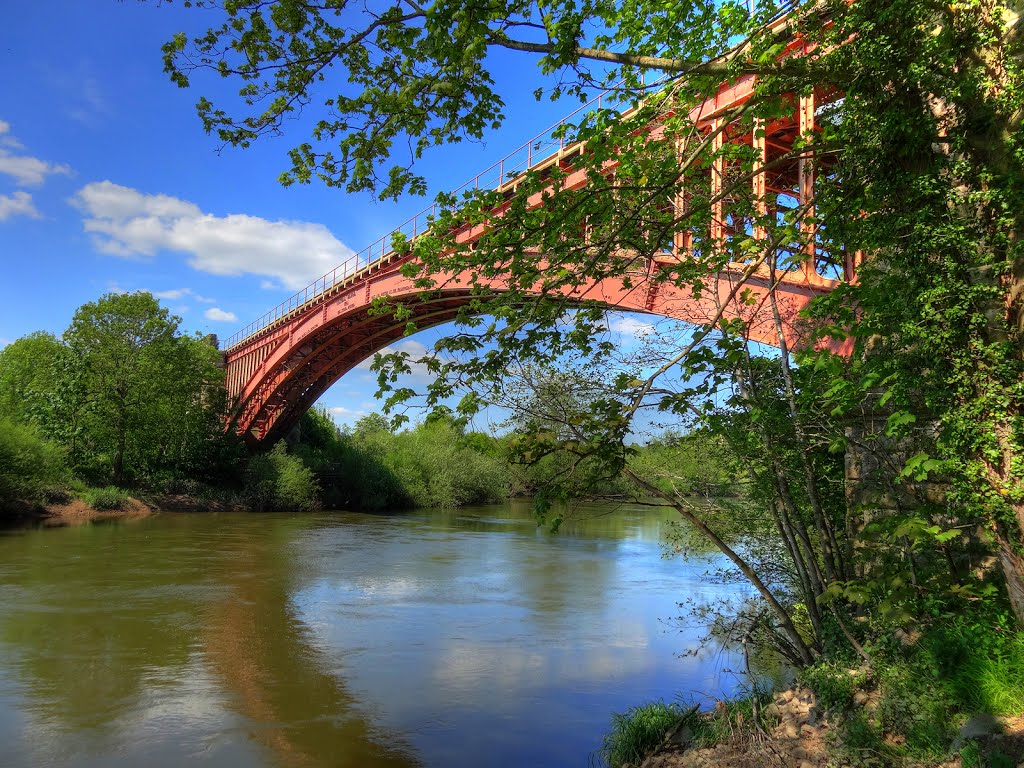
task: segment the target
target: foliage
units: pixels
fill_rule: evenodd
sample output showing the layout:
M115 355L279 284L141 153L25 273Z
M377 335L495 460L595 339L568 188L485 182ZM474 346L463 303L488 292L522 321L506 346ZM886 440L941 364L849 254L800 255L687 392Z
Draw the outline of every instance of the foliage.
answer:
M211 448L219 436L223 393L223 373L217 368L218 351L200 339L181 336L177 332L179 322L148 293L109 294L78 309L64 338L80 372L82 398L82 436L74 451L75 457L83 456L82 467L96 474L108 473L115 484L124 483L130 476L144 477L161 466L172 466L184 474L202 473L211 460Z
M0 417L0 510L15 502L40 503L65 489L70 478L66 463L66 452L58 445L41 437L35 429Z
M802 672L801 679L815 691L823 708L830 710L840 724L843 749L852 755L878 752L887 755L892 764L901 764L905 759L941 760L956 740L961 723L977 713L1014 716L1024 713L1024 637L1013 629L1013 617L1008 613L983 604L960 616L947 615L921 633L899 633L899 639L881 640L873 646L873 667L859 666L853 658L825 660ZM864 709L854 703L854 693L871 690L876 703Z
M431 232L395 246L413 256L403 270L425 292L444 287L451 274L472 276L473 299L458 311L458 331L439 342L424 363L437 375L426 395L435 406L468 386L456 414L464 420L499 393L509 371L558 371L573 387L539 380L511 448L527 462L548 462L542 497L557 498L617 477L673 506L703 539L715 545L757 592L757 605L743 613L750 633L769 637L782 655L805 667L821 654L853 653L868 662L871 642L892 629L1002 594L1024 620L1024 244L1024 159L1019 8L997 1L829 0L788 6L698 0L673 4L578 3L404 6L368 13L342 2L326 7L281 0L225 5L223 24L191 42L181 35L165 47L167 71L183 86L197 69L209 68L240 82L241 114L200 100L205 128L242 147L280 128L296 109L320 110L311 138L295 147L285 182L312 180L388 195L425 189L411 165L430 146L479 136L504 118L488 69L488 50L506 48L534 55L540 71L553 75L551 94L585 95L598 85L618 84L608 98L553 135L568 150L557 164L519 174L507 188L441 196ZM729 538L737 520L689 503L667 473L634 455L629 436L640 418L653 412L681 430L707 435L764 514L747 542ZM652 340L643 362L615 360L601 302L593 299L596 282L652 295L669 288L704 310L696 333ZM787 320L779 276L798 271L848 274L857 254L857 280L812 306L817 338ZM793 114L796 94L815 94L818 126L793 140L771 135L766 198L750 182L762 170L754 139ZM889 454L878 493L847 497L842 454L849 448ZM752 97L712 121L701 106L719 88L751 73L758 77ZM394 407L415 393L391 386L408 359L399 353L379 358L380 391ZM391 467L420 498L436 496L416 470L418 456L405 455ZM373 308L415 328L416 304L381 301ZM968 567L980 549L999 558L1002 582ZM760 359L749 338L775 334L779 355ZM812 199L803 197L799 177L811 167L819 180ZM942 478L941 494L906 482ZM572 379L575 363L608 375ZM664 76L656 93L643 84L649 71ZM379 433L366 444L389 446L395 435ZM409 158L391 157L396 145L408 143ZM339 71L340 96L328 74ZM829 352L843 342L851 355Z
M865 668L851 667L841 659L828 659L802 671L800 676L801 682L814 690L820 706L827 711L843 711L852 707L854 694L865 687L869 679L869 671Z
M250 506L257 511L309 511L318 507L319 487L311 469L305 466L300 458L287 452L287 447L283 441L277 444L267 453L254 456L249 460L245 476L245 495Z
M129 294L109 294L79 308L62 339L43 333L31 334L0 350L0 416L35 427L42 435L64 447L74 472L94 483L140 483L154 488L175 487L185 480L196 481L228 473L239 457L237 444L222 432L224 393L218 351L204 339L179 334L178 321L149 294L140 292Z
M670 494L691 495L719 498L737 494L742 471L736 464L732 453L722 438L707 431L699 431L682 434L669 431L661 436L650 441L640 450L630 458L630 465L637 474L650 480L663 491Z
M470 444L488 443L479 435L469 440L460 425L447 417L425 421L413 429L392 434L385 421L378 416L377 420L369 417L359 421L351 436L351 446L365 456L374 457L396 482L407 505L449 507L494 501L505 498L507 490L505 465L498 458L475 449Z
M122 489L112 486L95 488L87 488L80 492L80 496L84 502L94 509L103 511L118 510L123 508L130 502L130 496Z
M16 340L0 350L0 415L19 423L34 425L43 435L64 444L71 444L77 435L81 397L77 393L78 376L70 350L50 333L37 332Z

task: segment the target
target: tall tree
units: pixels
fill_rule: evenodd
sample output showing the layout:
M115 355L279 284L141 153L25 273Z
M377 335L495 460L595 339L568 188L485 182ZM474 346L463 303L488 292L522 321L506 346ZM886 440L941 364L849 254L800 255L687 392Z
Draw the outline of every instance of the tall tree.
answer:
M521 51L553 78L551 93L584 94L615 83L614 95L557 136L585 147L571 162L589 178L586 187L568 187L564 167L526 173L512 194L484 191L459 201L443 195L434 234L410 245L425 267L418 275L425 290L459 270L507 278L509 291L497 297L481 286L475 303L459 318L466 333L441 344L439 351L464 354L443 365L433 395L448 396L452 381L481 382L501 376L513 360L552 363L571 350L602 353L600 310L585 302L569 317L564 296L608 277L632 286L666 242L693 233L679 261L658 271L655 279L698 293L731 262L765 266L778 275L805 262L835 270L849 250L867 253L859 284L836 292L820 311L826 332L855 336L853 363L821 356L814 366L835 372L828 394L837 413L886 402L890 433L917 419L938 425L934 464L953 478L960 512L983 520L998 543L1014 609L1024 620L1024 412L1024 252L1020 243L1024 183L1022 37L1018 4L996 0L833 0L793 4L686 1L437 2L427 5L405 0L357 6L342 0L314 5L298 0L217 3L228 16L222 26L191 42L181 34L165 46L167 70L181 86L203 67L240 81L241 113L200 99L203 124L227 143L243 146L282 128L297 111L317 116L311 136L294 148L284 183L312 181L390 196L426 188L412 164L428 148L501 126L503 102L488 69L492 49ZM646 402L682 414L738 371L749 370L744 324L712 312L705 327L722 335L699 334L641 377L619 380L618 408L594 444L623 442L631 420ZM820 184L813 201L786 190L766 200L750 190L758 159L754 147L735 138L755 135L794 109L794 95L813 93L831 103L817 115L820 126L772 161L776 168L801 161L817 165ZM835 530L821 499L800 394L783 349L781 392L795 430L798 486L818 541L797 542L827 582L844 576ZM726 82L757 74L755 94L709 129L689 112ZM718 202L729 203L729 235L710 237ZM488 222L487 233L471 248L454 237L463 227ZM658 382L669 374L700 375L700 384L665 390ZM662 74L656 92L645 86L644 72ZM741 284L730 299L744 303ZM802 56L786 48L796 40Z
M177 335L179 321L146 292L108 294L79 308L63 337L80 370L81 388L85 402L84 435L90 445L81 449L100 459L114 483L123 484L129 477L165 466L192 471L202 466L196 455L216 435L222 400L223 376L217 368L217 351L202 341Z

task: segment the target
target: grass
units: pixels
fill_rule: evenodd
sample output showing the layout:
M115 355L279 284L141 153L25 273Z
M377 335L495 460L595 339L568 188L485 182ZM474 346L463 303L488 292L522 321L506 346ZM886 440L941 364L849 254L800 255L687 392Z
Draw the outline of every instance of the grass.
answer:
M131 501L128 493L114 486L108 486L99 488L87 488L78 494L84 502L94 509L102 511L118 510L123 508Z
M627 763L638 764L654 749L661 744L666 734L689 712L694 712L692 708L684 708L675 703L669 704L659 701L631 708L625 713L616 713L612 715L612 729L604 736L602 746L596 754L596 764L617 768Z
M754 693L749 696L721 702L710 712L700 712L697 706L684 706L676 703L652 702L632 708L623 714L612 714L612 729L604 736L602 746L595 754L592 763L617 768L625 764L639 765L645 757L661 745L668 733L677 726L688 728L687 740L695 747L709 747L746 732L763 716L760 711L755 715L755 698L762 706L769 699L764 694Z
M893 641L876 644L871 673L833 661L825 661L801 673L801 680L815 691L823 708L832 712L839 726L842 757L851 765L869 764L875 758L893 766L946 761L958 742L959 728L974 715L1014 716L1024 713L1024 637L1008 612L990 604L981 604L956 616L946 616L923 629L918 640L908 647ZM982 755L975 744L967 744L960 750L963 766L1002 766L1008 758L996 752ZM857 707L852 700L857 690L872 690L873 705L868 708Z

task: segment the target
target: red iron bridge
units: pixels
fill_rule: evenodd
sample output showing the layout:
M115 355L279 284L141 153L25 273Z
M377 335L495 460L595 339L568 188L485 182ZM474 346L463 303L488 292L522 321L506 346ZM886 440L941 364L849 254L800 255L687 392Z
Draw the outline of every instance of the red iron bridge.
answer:
M471 273L447 275L440 287L424 294L400 268L416 257L392 250L393 235L400 232L408 243L428 231L438 211L434 204L230 337L224 344L227 390L231 407L228 425L252 445L280 439L334 382L369 356L404 336L408 321L367 311L379 296L407 302L417 327L423 329L450 321L471 299ZM808 255L796 269L776 275L773 283L767 267L735 263L708 277L699 298L689 289L653 279L659 270L678 262L692 252L688 232L677 234L671 247L650 256L625 285L621 276L593 282L564 298L596 302L614 309L660 315L703 326L717 319L744 319L750 340L778 347L780 340L772 312L766 309L768 292L774 289L787 344L799 340L797 316L816 296L829 291L841 281L853 281L860 254L848 254L840 267L823 267L815 243L813 216L814 167L810 153L793 152L794 142L814 129L816 96L793 97L794 114L741 136L722 129L725 115L752 96L755 79L751 74L725 86L689 114L696 127L713 138L710 188L712 199L718 199L724 183L725 165L717 152L725 141L742 141L753 147L764 168L751 177L753 200L765 200L769 194L789 196L804 213L803 227ZM579 116L582 111L601 106L601 96L525 144L456 190L455 194L474 189L515 190L527 170L540 171L556 165L566 171L563 188L580 188L587 184L586 171L573 169L572 162L581 146L551 136L558 127ZM730 224L724 201L712 203L710 241L719 242L727 236ZM457 242L471 244L481 236L485 228L467 226L456 234ZM498 293L506 287L499 278L481 283ZM736 283L743 283L742 301Z

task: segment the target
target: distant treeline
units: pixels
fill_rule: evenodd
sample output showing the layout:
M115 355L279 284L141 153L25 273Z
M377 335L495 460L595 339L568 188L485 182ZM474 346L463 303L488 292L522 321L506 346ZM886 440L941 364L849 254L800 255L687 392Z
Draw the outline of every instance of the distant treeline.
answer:
M537 455L524 451L513 419L507 433L499 437L470 430L450 413L435 413L413 428L395 431L386 417L372 413L345 430L337 427L326 411L314 409L303 417L297 430L269 452L253 455L223 427L225 395L218 350L206 339L181 333L180 321L147 292L108 294L79 308L67 330L59 337L41 332L28 335L0 350L0 508L18 511L76 495L115 506L120 497L113 487L144 494L183 494L231 502L257 510L331 508L376 510L421 506L461 506L535 494L558 478L565 493L617 495L630 491L620 478L606 480L588 473L588 465L563 452ZM720 493L731 488L733 476L711 437L670 435L637 449L633 461L642 465L671 467L672 485L698 492ZM105 495L90 489L112 487Z

